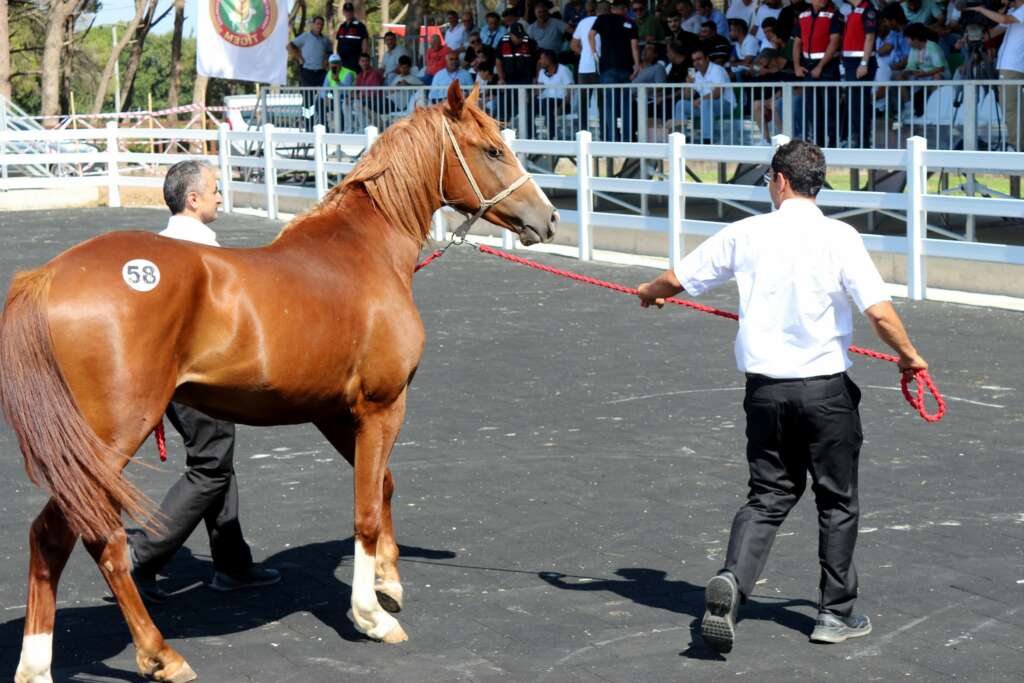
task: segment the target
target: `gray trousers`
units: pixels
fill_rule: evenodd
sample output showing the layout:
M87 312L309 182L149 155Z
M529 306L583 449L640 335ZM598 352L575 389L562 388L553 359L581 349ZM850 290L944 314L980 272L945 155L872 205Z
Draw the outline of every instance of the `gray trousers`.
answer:
M187 452L185 472L167 493L160 506L160 516L167 529L159 534L143 532L133 538L132 544L141 572L154 575L164 566L184 543L201 521L205 521L215 570L235 576L252 566L251 552L243 537L238 518L238 489L233 466L235 427L233 423L217 420L193 408L177 403L171 403L166 410L167 418L183 438Z

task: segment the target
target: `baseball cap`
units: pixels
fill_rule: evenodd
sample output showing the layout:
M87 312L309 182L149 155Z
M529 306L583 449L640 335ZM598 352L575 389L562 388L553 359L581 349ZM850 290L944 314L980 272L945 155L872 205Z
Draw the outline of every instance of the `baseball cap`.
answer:
M342 61L339 55L335 54L331 54L328 60L329 65L330 64L339 63Z

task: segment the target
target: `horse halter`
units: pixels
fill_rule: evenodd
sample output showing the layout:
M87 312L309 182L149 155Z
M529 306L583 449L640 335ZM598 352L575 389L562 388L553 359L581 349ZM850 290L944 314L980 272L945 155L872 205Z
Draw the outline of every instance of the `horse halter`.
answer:
M439 191L443 205L454 206L454 203L447 199L444 194L443 185L445 174L445 136L449 139L456 156L479 203L479 209L465 220L453 233L453 242L461 243L472 226L489 209L507 198L516 190L532 178L530 174L525 172L507 187L489 199L484 197L456 140L453 132L446 118L442 118L443 130L441 141L441 156L439 182Z

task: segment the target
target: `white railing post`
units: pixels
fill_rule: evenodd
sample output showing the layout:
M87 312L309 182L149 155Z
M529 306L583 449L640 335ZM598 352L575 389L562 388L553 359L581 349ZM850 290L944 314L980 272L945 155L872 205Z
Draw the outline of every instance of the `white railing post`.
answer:
M326 130L324 124L316 124L313 129L314 143L315 183L318 201L322 199L326 193L327 179L325 165L325 156L326 152L324 142L324 137Z
M578 249L578 258L583 261L589 261L592 256L592 251L590 221L592 202L592 195L590 189L590 178L593 163L590 148L592 136L588 130L577 131L577 153L576 158L577 180Z
M514 249L516 244L516 237L510 230L502 229L502 248L508 250ZM512 149L517 136L515 129L503 129L502 136L507 146ZM519 161L522 165L522 160Z
M783 116L783 133L787 136L792 136L794 133L794 117L796 113L794 110L794 86L790 83L784 83L782 86L783 96L782 100Z
M232 185L231 156L229 133L229 126L226 122L218 125L218 158L219 164L221 192L223 200L222 209L223 213L232 213Z
M442 242L446 239L446 220L443 213L443 207L434 212L432 219L432 236L435 241Z
M106 124L106 146L108 178L108 207L121 207L121 203L118 178L119 174L117 160L118 150L117 129L119 124L115 121L108 121Z
M363 153L365 155L379 136L379 131L377 127L373 126L367 126L364 130L366 138L366 144Z
M914 300L923 300L926 295L926 285L925 264L923 254L923 240L925 236L927 218L923 203L923 196L926 190L926 173L923 156L926 146L926 140L919 136L913 136L907 139L907 214L906 218L907 260L906 266L907 280L907 297Z
M772 145L772 153L769 159L769 170L770 168L771 158L773 158L776 150L780 147L790 142L791 138L787 135L783 134L779 134L772 137L771 141ZM770 211L775 211L777 210L773 203L770 202Z
M274 157L275 153L273 139L274 125L267 123L263 129L264 136L263 143L264 165L264 180L266 196L266 205L267 217L272 220L277 220L276 183L276 173L274 163Z
M685 163L684 152L685 136L679 132L675 132L669 135L669 171L668 175L669 189L669 205L668 209L669 231L669 262L670 268L674 268L682 259L685 249L683 226L685 211L684 203L685 199L682 188L685 176Z
M7 128L8 124L7 119L7 101L4 95L0 93L0 157L6 156L6 144ZM8 166L5 160L0 165L0 179L6 180L8 177ZM7 191L6 183L0 190Z

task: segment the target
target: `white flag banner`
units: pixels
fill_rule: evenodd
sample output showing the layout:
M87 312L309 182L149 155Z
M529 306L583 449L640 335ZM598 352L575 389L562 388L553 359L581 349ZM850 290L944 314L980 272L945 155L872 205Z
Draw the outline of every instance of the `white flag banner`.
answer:
M197 73L207 76L282 85L286 84L288 28L287 23L287 0L197 0L198 7L197 50Z

